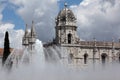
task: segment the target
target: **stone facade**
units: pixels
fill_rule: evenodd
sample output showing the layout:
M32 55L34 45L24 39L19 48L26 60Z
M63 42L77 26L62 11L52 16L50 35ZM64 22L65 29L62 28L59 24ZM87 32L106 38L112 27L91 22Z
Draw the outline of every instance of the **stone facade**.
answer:
M27 23L26 26L25 32L22 40L22 45L26 47L30 50L34 49L34 45L36 40L36 34L34 26L34 22L32 20L32 26L30 31L28 31L27 27Z
M56 24L55 28L56 32L56 36L54 42L55 43L61 46L61 50L62 49L67 52L65 53L64 51L64 55L63 53L62 58L66 60L68 63L77 64L79 65L84 64L84 65L88 64L92 62L93 63L106 63L114 61L120 61L120 43L118 42L114 42L114 40L110 42L100 41L96 41L95 39L92 41L81 41L79 37L78 39L77 32L76 19L73 13L70 9L67 8L67 4L66 3L64 9L60 11L56 19ZM70 61L71 59L73 61ZM69 59L70 57L70 60Z

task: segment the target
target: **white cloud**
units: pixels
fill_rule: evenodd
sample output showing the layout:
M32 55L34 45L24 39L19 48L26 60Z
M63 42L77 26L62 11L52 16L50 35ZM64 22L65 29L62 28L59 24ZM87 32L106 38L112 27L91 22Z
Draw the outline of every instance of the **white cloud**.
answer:
M119 38L120 36L120 15L120 1L118 0L84 0L78 5L72 5L70 8L72 9L76 16L78 21L77 23L79 27L78 28L78 33L82 39L91 39L95 36L97 39L102 40L111 40L112 36L113 37ZM55 24L55 17L57 16L58 10L57 0L18 0L10 0L10 2L17 6L16 11L23 19L26 22L24 23L28 23L31 28L31 21L34 20L39 40L47 41L53 38L55 34L54 30ZM1 44L3 45L4 34L6 30L8 30L10 34L10 38L11 44L13 47L20 45L21 41L20 39L21 39L23 34L23 30L14 30L15 25L10 23L4 23L0 24L0 30L1 34L0 35L1 41L0 46ZM1 13L3 9L4 8L0 9L0 23L2 19L2 17L3 15ZM18 44L16 44L17 42L15 41L20 41Z
M4 8L4 6L0 0L0 23L1 25L1 21L3 17L2 12Z
M22 38L24 31L22 30L14 30L15 25L10 23L4 23L3 25L3 22L0 26L0 47L4 48L2 47L4 47L4 42L5 32L8 31L9 35L10 47L13 48L21 48L22 44L21 46L22 42Z
M13 29L14 28L14 24L6 23L7 24L2 24L0 25L0 29L2 33L6 31L6 30Z
M110 40L113 38L111 37L119 38L120 36L120 30L119 32L120 26L120 6L120 1L118 0L84 0L78 5L72 5L71 8L77 17L78 23L77 23L79 27L78 28L78 33L82 39L91 39L94 37L95 37L99 40ZM30 27L31 25L31 21L34 20L36 25L36 28L38 36L39 39L44 41L48 41L48 40L53 38L55 33L54 30L55 22L55 18L57 15L58 11L58 7L57 2L59 0L24 0L11 0L9 1L20 8L17 9L17 13L22 17L25 22L29 24Z
M1 20L3 16L4 15L0 14L0 22Z
M31 24L32 20L34 20L38 36L39 39L43 41L47 41L53 38L55 33L54 34L55 20L56 15L57 17L58 9L57 0L10 0L10 2L19 7L16 11L22 18L25 22L26 23L28 23L31 28Z
M81 38L86 39L93 39L91 38L95 37L99 40L111 40L112 38L113 37L118 39L119 37L120 39L120 0L84 0L78 5L72 5L71 8L77 17L77 23L79 27L77 28L79 28L78 32Z
M16 30L14 29L15 25L10 23L4 23L2 22L3 16L2 11L5 9L6 3L5 1L0 1L0 48L3 48L4 46L4 42L5 32L8 31L9 33L10 47L13 48L17 48L21 47L21 45L22 43L21 44L23 33L25 32L22 30Z

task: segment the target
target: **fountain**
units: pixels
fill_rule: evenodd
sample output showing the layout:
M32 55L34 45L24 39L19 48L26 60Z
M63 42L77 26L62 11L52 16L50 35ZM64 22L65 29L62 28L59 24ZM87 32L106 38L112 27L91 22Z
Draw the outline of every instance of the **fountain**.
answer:
M62 54L60 48L56 46L54 46L47 48L43 48L42 42L41 41L37 39L35 43L35 47L34 50L30 51L28 48L24 48L20 50L21 49L14 49L8 58L5 64L4 68L1 68L0 75L0 80L113 80L115 76L116 79L114 80L119 80L120 78L118 74L119 70L120 72L119 65L114 64L117 66L111 66L109 65L107 69L100 69L99 65L98 68L95 70L94 70L90 68L84 70L78 69L68 68L61 64L61 58ZM8 70L9 69L11 70Z

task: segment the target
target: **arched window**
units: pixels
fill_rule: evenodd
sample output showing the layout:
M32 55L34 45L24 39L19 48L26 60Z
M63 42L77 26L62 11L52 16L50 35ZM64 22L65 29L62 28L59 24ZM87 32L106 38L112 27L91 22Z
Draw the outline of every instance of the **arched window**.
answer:
M118 58L119 62L120 64L120 53Z
M87 64L88 54L86 52L84 55L84 64Z
M117 53L118 62L120 63L120 52Z
M102 53L101 58L103 64L105 64L106 63L107 55L106 53Z
M71 44L71 40L72 34L69 33L68 36L68 44Z
M72 63L73 56L74 55L70 53L68 57L68 62L71 63Z

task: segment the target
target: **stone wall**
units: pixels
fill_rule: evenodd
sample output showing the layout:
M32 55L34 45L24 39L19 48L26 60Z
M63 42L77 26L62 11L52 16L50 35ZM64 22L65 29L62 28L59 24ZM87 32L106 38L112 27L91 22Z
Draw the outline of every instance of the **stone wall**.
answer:
M114 60L115 61L119 61L119 59L120 55L119 57L120 51L119 53L120 47L119 49L117 45L117 47L115 46L113 50L113 48L109 46L110 47L102 47L101 45L97 46L96 47L96 51L94 57L93 54L93 48L95 48L91 45L92 46L87 45L86 47L82 45L68 44L61 44L62 50L64 51L62 55L63 59L65 59L68 64L77 65L84 65L93 64L93 60L94 58L94 63L99 64L101 64L103 61L104 56L105 58L105 63L110 63ZM73 58L72 56L72 61L69 61L69 56L72 54ZM85 56L83 55L87 54L86 63L85 62Z

